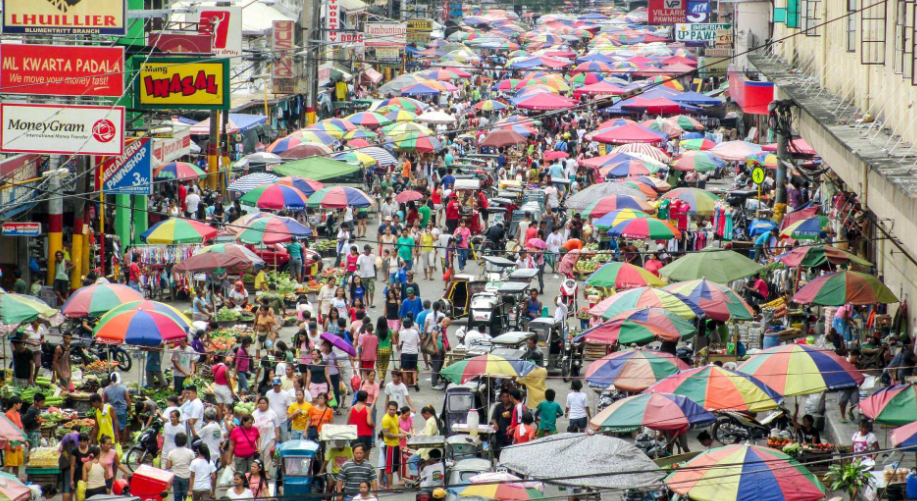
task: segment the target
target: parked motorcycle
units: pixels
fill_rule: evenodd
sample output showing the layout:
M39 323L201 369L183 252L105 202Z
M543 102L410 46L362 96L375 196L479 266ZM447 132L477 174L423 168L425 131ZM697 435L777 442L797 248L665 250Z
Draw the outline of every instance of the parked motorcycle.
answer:
M725 411L718 413L716 422L713 426L712 432L714 439L725 445L729 445L742 442L749 441L753 443L758 440L764 439L770 435L773 428L782 431L792 431L792 425L789 411L781 405L759 421L747 413L734 411Z
M159 442L158 438L163 426L162 422L158 419L154 419L151 425L142 431L136 444L129 449L126 453L124 462L129 469L133 472L142 464L153 465L153 460L159 453Z

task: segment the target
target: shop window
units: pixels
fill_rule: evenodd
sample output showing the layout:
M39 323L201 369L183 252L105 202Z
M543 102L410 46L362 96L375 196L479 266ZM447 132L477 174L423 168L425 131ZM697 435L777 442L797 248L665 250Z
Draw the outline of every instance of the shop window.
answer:
M821 12L821 0L800 0L801 27L805 32L806 36L812 37L816 37L820 36Z

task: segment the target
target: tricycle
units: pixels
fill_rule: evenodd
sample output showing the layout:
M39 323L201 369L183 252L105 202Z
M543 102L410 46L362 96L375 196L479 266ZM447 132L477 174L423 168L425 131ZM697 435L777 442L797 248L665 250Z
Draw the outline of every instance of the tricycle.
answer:
M578 375L583 363L583 347L582 343L574 344L567 334L565 322L557 321L551 317L541 317L533 319L529 322L528 329L538 335L538 344L544 351L545 368L550 372L560 373L565 381L569 381L571 377Z
M486 419L486 401L482 384L476 381L463 384L449 384L445 391L444 399L441 416L444 428L443 432L446 437L454 436L453 426L457 424L463 425L467 424L468 413L472 409L476 409L479 416Z
M284 496L294 496L311 494L314 477L313 472L313 464L316 459L320 447L318 443L308 440L291 440L279 444L277 448L280 460L277 483L279 492Z

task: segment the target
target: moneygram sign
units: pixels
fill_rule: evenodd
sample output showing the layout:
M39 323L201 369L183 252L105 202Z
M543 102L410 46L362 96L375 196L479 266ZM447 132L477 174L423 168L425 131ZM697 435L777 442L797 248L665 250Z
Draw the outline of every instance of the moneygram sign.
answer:
M87 35L126 35L126 0L2 0L3 17L2 32L6 34Z
M686 4L687 0L649 0L647 12L648 14L648 24L653 25L672 25L686 22Z
M365 35L363 44L367 47L404 47L407 43L407 23L366 23L364 31Z
M124 142L124 107L48 105L0 103L0 151L14 153L32 153L78 155L122 155Z
M99 47L1 44L0 52L0 92L11 94L77 96L121 97L124 91L124 47Z
M135 61L135 67L139 72L134 99L134 107L146 109L228 109L230 104L229 77L229 60L225 59L189 62L186 58L159 58L147 62Z
M103 190L107 194L119 194L152 195L152 165L151 161L152 151L150 140L146 137L132 141L125 146L123 155L110 158L100 165L96 188Z

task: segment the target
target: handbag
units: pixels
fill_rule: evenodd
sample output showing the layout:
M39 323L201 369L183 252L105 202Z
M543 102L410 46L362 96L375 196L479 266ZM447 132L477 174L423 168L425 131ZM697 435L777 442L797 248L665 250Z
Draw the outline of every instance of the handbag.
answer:
M242 434L253 448L255 449L254 455L251 457L254 459L260 460L261 458L260 451L256 445L248 436L244 431L244 428Z

